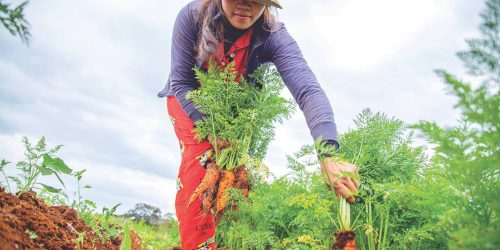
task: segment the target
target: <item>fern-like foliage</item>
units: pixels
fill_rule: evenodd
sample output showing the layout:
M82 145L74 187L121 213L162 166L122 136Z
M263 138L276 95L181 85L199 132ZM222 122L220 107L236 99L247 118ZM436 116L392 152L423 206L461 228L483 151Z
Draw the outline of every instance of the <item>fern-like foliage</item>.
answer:
M291 114L294 108L293 102L280 96L284 84L276 70L268 65L264 65L258 68L252 76L256 84L248 82L242 78L238 80L231 64L224 68L219 67L212 61L207 71L195 68L196 76L201 86L187 95L195 104L198 110L207 116L196 123L195 131L200 141L210 136L215 139L227 140L232 144L229 148L223 149L220 154L216 149L216 161L222 167L229 170L240 165L249 165L256 160L260 161L265 157L269 143L274 138L274 126L277 122L281 122Z

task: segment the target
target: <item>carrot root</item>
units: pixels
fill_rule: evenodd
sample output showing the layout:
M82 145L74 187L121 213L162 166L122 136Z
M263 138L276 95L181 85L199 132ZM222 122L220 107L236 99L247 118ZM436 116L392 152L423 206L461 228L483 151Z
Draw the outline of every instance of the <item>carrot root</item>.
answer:
M346 231L340 232L334 234L336 239L335 242L332 247L332 250L356 250L355 233L354 231L350 230Z
M221 171L220 167L213 163L209 163L207 167L207 170L202 180L190 198L188 202L188 206L190 205L207 190L215 186L220 177Z
M226 191L233 186L235 178L235 176L234 172L226 170L224 170L221 178L220 181L217 193L216 208L217 213L223 212L227 203L229 196Z
M211 210L214 205L215 196L216 196L217 185L213 185L207 190L204 196L206 196L205 197L202 203L202 212L205 214L209 214Z

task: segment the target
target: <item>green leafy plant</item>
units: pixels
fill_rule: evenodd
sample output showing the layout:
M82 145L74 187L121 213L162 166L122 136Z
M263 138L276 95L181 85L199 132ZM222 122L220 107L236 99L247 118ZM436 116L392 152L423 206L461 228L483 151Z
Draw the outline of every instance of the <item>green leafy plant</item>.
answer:
M95 210L93 210L78 214L78 217L84 221L86 225L88 225L92 230L98 237L102 243L106 242L108 240L116 238L120 234L120 230L116 225L111 223L111 219L114 215L118 206L122 204L117 204L110 209L105 207L102 209L102 213L99 215L94 215Z
M36 234L37 233L30 230L31 229L27 229L26 228L25 233L29 235L29 239L30 239L32 240L37 238L39 236Z
M130 250L131 248L131 241L129 223L128 225L127 220L124 224L123 229L123 238L119 249L122 250Z
M250 159L262 160L266 154L269 143L274 138L274 122L281 122L291 114L294 106L293 101L280 97L280 92L285 86L276 70L268 65L261 66L253 73L252 77L257 84L252 84L243 79L236 79L236 71L232 70L233 63L222 69L212 62L206 72L200 69L195 69L196 75L200 83L200 88L189 93L187 98L192 100L200 112L205 113L207 117L197 122L194 130L200 140L204 139L210 136L216 140L219 139L229 141L232 145L220 151L215 147L215 158L218 165L225 169L230 170L241 165L248 165L254 162Z
M4 187L6 187L8 192L12 192L9 181L7 180L9 179L6 174L5 171L5 167L11 162L9 162L4 159L2 159L2 161L0 163L0 173L1 171L4 178L5 179L0 181L0 185L4 186L4 182L8 185Z
M419 129L431 144L435 152L430 166L425 169L422 180L414 186L417 208L429 214L434 220L433 226L446 236L449 248L460 249L496 249L500 244L498 233L500 229L500 202L498 198L500 194L500 146L500 47L498 43L500 39L500 2L496 0L488 0L482 14L481 37L467 40L470 49L457 54L463 61L470 75L481 83L475 84L466 82L444 70L435 71L444 81L450 93L459 99L455 106L461 113L459 124L451 127L442 127L434 122L422 121L412 127ZM429 191L433 191L432 195L420 195Z
M62 186L65 187L64 183L61 177L63 174L68 175L72 173L72 169L67 166L64 161L57 157L55 155L62 145L58 145L51 149L46 148L45 138L43 137L33 146L26 137L23 137L23 141L25 149L24 156L25 154L26 160L24 161L20 161L16 164L17 168L21 172L16 176L6 176L3 170L7 162L4 160L1 165L2 172L4 173L5 181L8 185L10 192L10 185L8 182L9 179L16 183L17 191L17 195L19 196L28 191L33 190L45 190L51 193L58 193L62 190L37 181L40 175L47 176L55 176Z
M33 190L39 191L38 198L42 199L49 205L64 205L72 207L78 211L77 216L88 226L92 229L102 243L117 238L122 229L111 223L111 219L120 203L109 209L104 207L101 214L96 214L97 205L92 201L82 197L81 190L91 188L88 184L82 187L81 181L86 170L77 171L75 172L66 165L63 160L57 157L56 154L63 145L58 145L51 149L47 149L44 136L33 146L26 137L22 137L25 150L24 154L26 158L24 161L19 161L16 166L19 171L16 175L7 175L4 168L10 163L4 159L0 163L0 171L5 179L0 179L0 184L6 187L8 192L13 192L9 180L16 184L17 192L17 196L21 196L24 193ZM71 175L77 179L77 195L70 206L68 195L64 191L45 184L38 181L40 176L55 176L61 185L65 187L62 177L63 174L67 175ZM71 233L79 234L76 240L78 247L82 247L85 239L85 232L78 232L69 222L66 226Z
M77 182L77 190L76 199L74 199L71 205L71 207L76 209L79 213L88 213L93 211L96 207L95 203L92 201L87 199L83 199L81 192L82 189L89 189L93 188L89 185L87 185L81 186L81 180L83 176L83 175L86 171L86 169L82 169L84 170L76 171L73 176L76 178Z
M111 216L115 214L117 207L121 205L121 203L114 206L110 209L109 209L105 207L103 209L103 214L104 218L102 222L101 221L101 225L108 238L112 238L116 236L117 234L116 228L111 226L110 225L110 220Z
M84 243L85 237L86 236L85 232L78 232L78 237L76 238L77 248L78 250L82 248Z
M189 200L188 205L203 196L202 204L203 213L208 213L214 208L216 212L216 222L218 222L225 211L229 196L229 189L234 188L241 189L246 197L252 184L252 178L258 179L268 172L267 168L262 162L270 142L274 136L274 124L282 121L289 116L294 106L292 101L279 96L284 84L276 70L267 65L263 65L256 70L251 77L255 80L254 84L247 82L244 78L236 79L237 72L233 69L234 63L230 64L224 68L219 67L215 62L211 61L206 72L200 69L194 69L201 86L188 94L186 98L192 100L200 112L206 114L205 118L196 122L195 132L199 140L208 139L213 141L215 160L210 159L205 175ZM218 149L218 140L230 141L230 145L226 148Z
M86 233L84 232L79 232L73 227L71 223L67 223L66 227L70 232L72 234L77 234L77 238L73 240L75 241L77 245L77 249L81 249L83 247L85 239Z
M413 136L402 121L366 109L359 113L354 122L356 127L339 136L341 150L333 154L335 158L355 163L359 170L360 182L360 190L355 203L350 206L350 212L353 216L345 217L346 212L342 213L341 204L335 193L328 190L319 169L318 151L323 152L321 148L315 145L304 146L299 152L288 158L290 173L274 180L256 183L250 195L251 202L246 199L238 200L239 210L228 212L227 217L218 225L217 236L218 244L233 249L262 249L262 246L274 249L330 249L334 239L331 233L341 231L341 224L348 225L343 227L356 230L356 243L360 249L419 249L423 248L434 249L443 249L443 239L439 233L426 226L426 222L433 221L427 215L414 207L413 199L409 198L415 193L408 193L403 187L410 187L419 177L419 170L427 165L423 147L412 147ZM339 221L339 212L346 218Z
M172 215L168 214L162 218L161 223L155 224L150 224L145 220L134 221L129 219L125 220L121 218L116 218L116 222L124 227L126 222L129 228L135 232L140 235L143 248L148 250L165 249L171 249L175 247L180 246L180 238L178 228L178 223Z

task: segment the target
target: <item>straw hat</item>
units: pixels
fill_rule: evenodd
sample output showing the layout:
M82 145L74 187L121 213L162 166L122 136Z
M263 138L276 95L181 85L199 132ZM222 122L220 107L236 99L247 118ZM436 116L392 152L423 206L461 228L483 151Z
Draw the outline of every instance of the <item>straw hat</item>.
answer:
M253 1L268 5L269 5L282 9L282 7L279 2L278 0L253 0Z

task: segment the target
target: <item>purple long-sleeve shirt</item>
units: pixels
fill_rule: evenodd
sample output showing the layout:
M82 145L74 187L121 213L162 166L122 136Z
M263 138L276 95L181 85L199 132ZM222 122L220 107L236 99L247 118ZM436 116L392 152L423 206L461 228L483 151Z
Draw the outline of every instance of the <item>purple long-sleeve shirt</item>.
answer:
M338 135L330 102L304 58L298 45L286 30L285 26L281 23L278 31L270 32L263 28L261 22L254 25L254 33L249 53L247 72L251 73L261 64L270 62L275 65L285 84L298 104L304 115L311 134L313 138L337 142ZM200 66L196 61L196 54L195 49L198 40L199 28L198 22L199 18L199 9L200 0L196 0L188 4L179 13L174 25L171 54L171 69L169 79L165 87L158 95L159 97L176 96L183 109L194 122L204 117L196 108L193 102L185 98L187 93L199 87L194 72L193 67ZM213 19L224 18L222 12Z

